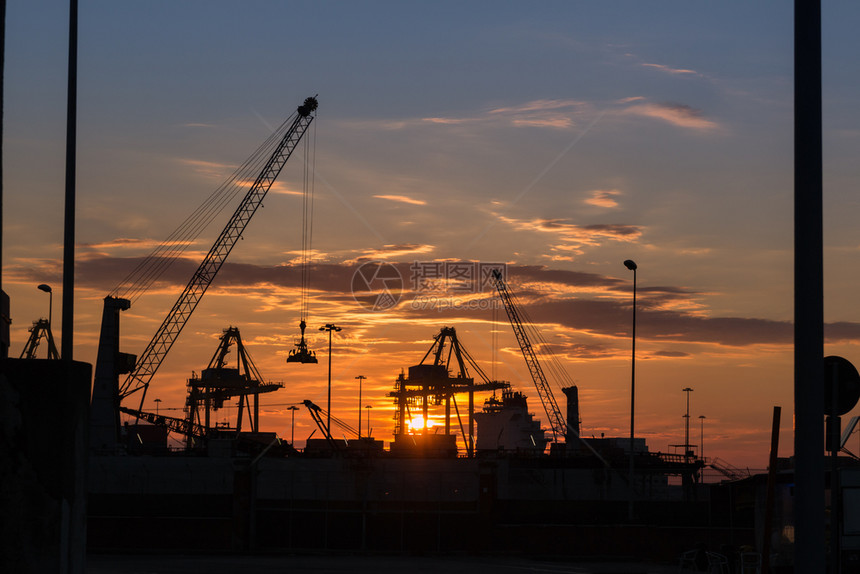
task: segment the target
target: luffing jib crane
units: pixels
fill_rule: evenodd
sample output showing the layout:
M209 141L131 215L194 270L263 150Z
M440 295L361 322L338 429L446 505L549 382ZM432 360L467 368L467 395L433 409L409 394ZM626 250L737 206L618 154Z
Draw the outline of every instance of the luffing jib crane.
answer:
M574 437L579 437L579 427L578 414L574 420L566 422L556 401L526 330L520 312L513 296L509 291L499 271L495 269L492 274L492 280L502 300L510 322L547 416L555 441L562 437L566 437L572 433ZM576 393L564 389L570 400L576 400ZM567 387L575 391L576 387Z
M314 118L318 103L315 97L309 97L298 107L293 120L263 168L157 331L137 361L133 362L133 357L118 352L119 323L118 318L119 311L129 308L129 300L113 297L106 298L93 396L93 414L92 445L97 448L106 443L113 444L116 440L110 438L111 428L116 437L120 401L140 391L140 411L151 380L234 246L241 237L246 227ZM117 375L124 372L129 373L122 385L118 385ZM135 365L130 371L126 368L131 362ZM99 363L105 361L100 370Z

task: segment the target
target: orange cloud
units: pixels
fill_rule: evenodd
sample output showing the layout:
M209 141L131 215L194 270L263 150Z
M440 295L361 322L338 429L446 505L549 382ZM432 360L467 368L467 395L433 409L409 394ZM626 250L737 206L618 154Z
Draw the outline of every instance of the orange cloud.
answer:
M151 249L161 244L153 239L117 238L116 238L111 240L95 243L83 243L79 244L79 248L90 249L103 249L120 248L143 249ZM182 244L190 245L192 242L185 242Z
M449 117L434 117L422 118L422 122L435 124L454 125L506 122L510 125L518 127L544 127L558 129L566 129L575 125L574 116L582 111L588 104L582 101L567 99L555 99L551 100L535 100L518 105L498 107L488 110L485 114L472 117L453 118ZM406 127L407 123L403 122L397 127Z
M570 117L558 116L553 117L537 118L526 118L514 119L511 121L512 125L520 127L546 127L562 129L571 127L575 124Z
M591 205L599 207L610 208L618 207L618 202L613 197L621 194L621 192L617 190L593 190L590 197L585 200L585 203Z
M451 125L455 125L467 123L476 120L465 118L453 118L431 117L426 118L422 118L422 121L431 123Z
M670 74L677 75L689 74L694 75L700 75L696 71L688 69L672 68L668 66L660 64L648 63L642 63L641 65L645 67L650 67Z
M271 186L268 193L283 195L302 196L303 192L289 188L288 184L284 182L279 181L275 181ZM248 188L255 182L251 181L246 183Z
M535 100L518 106L502 107L490 110L489 114L517 113L541 111L576 108L585 105L585 102L574 100L565 100L555 99L553 100Z
M701 130L709 130L717 128L718 124L703 117L702 112L687 105L683 104L666 103L662 104L646 103L642 103L626 108L623 113L659 119L679 127Z
M223 178L225 174L234 170L236 166L228 164L183 158L178 158L177 161L181 164L189 167L194 171L208 177L214 177Z
M436 246L425 244L396 244L392 245L386 245L379 249L369 250L365 250L361 256L352 261L346 261L347 264L374 259L385 259L410 255L428 253L434 250Z
M584 245L595 246L601 244L602 240L607 239L629 242L635 241L641 237L642 229L638 226L619 224L597 224L582 226L566 222L559 219L548 219L518 220L502 216L500 220L513 226L519 230L528 230L555 234L566 241Z
M383 199L391 201L404 203L414 205L426 205L427 202L423 200L414 199L407 196L399 195L374 195L373 198Z

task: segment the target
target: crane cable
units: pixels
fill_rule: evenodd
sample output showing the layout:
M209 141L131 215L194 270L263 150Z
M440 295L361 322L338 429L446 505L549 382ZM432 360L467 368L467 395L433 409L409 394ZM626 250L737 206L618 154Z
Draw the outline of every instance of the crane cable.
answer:
M251 155L245 162L235 169L233 173L163 241L141 260L111 292L112 296L120 297L135 301L148 290L183 253L195 244L196 240L215 218L242 192L256 179L275 147L280 141L295 118L295 112L277 128Z
M303 174L303 213L302 236L301 269L301 288L300 303L301 307L300 316L302 323L306 321L309 309L310 266L313 255L312 242L313 228L315 166L316 136L316 123L312 127L313 132L310 138L305 138L305 158Z
M539 359L540 363L546 367L551 373L551 378L559 390L566 386L574 386L574 382L562 365L560 360L552 349L552 347L535 326L533 321L515 293L508 292L523 319L523 326L528 331L530 340L534 342L532 348Z

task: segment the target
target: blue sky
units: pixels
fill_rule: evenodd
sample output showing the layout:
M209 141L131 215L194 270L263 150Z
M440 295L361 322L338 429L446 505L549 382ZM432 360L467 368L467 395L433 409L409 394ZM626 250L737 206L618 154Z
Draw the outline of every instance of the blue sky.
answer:
M305 97L318 93L314 236L319 277L339 277L365 257L400 263L437 260L505 261L520 273L511 278L557 345L583 397L583 429L623 435L628 414L629 335L623 322L631 276L620 262L631 257L640 265L642 429L656 451L678 442L686 386L694 387L694 416L705 413L715 446L706 451L751 465L765 466L772 405L792 406L792 9L786 2L432 2L80 2L78 221L78 359L94 361L100 301L121 278L112 269L170 233ZM4 288L13 296L13 354L46 304L35 284L50 281L60 294L67 8L63 2L15 2L7 10L5 138ZM282 360L296 333L295 287L272 278L271 268L294 261L301 242L300 161L294 157L229 261L247 266L215 285L156 378L165 405L183 401L185 377L208 362L221 329L238 324L265 375L294 383L284 402L321 398L323 371L288 371ZM859 361L860 317L856 307L858 102L857 5L840 1L824 6L826 320L833 324L826 352ZM488 317L452 312L414 316L405 309L374 316L360 314L341 285L319 281L312 301L309 323L343 322L343 384L364 370L381 410L398 371L420 360L439 326L454 324L488 360ZM124 317L125 351L139 353L188 277L177 272L170 286L139 301ZM532 395L532 410L540 410L508 326L500 325L504 376ZM790 445L791 417L783 417L783 445ZM376 424L387 439L389 423L382 414ZM280 426L286 413L271 415Z

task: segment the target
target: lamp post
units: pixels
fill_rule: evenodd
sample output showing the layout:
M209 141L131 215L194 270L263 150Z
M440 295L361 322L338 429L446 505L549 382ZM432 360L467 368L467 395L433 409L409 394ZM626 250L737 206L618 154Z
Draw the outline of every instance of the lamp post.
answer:
M366 405L365 408L367 412L367 428L368 438L371 438L372 434L371 432L370 419L371 412L369 410L373 408L372 405Z
M704 431L703 429L704 425L705 415L701 415L698 417L700 420L700 459L702 460L703 468L701 478L701 482L704 483L704 465L705 461L704 452Z
M52 289L49 285L45 284L41 284L36 287L40 290L49 294L49 311L48 324L51 328L52 314Z
M684 416L685 420L685 435L684 454L685 460L689 459L692 452L690 448L689 431L690 416L689 412L690 404L690 394L694 389L687 387L681 390L686 393L686 412Z
M362 392L362 383L366 376L360 375L355 377L359 382L359 386L358 405L359 403L358 412L358 435L359 441L361 438L361 424Z
M332 323L330 323L318 329L321 331L327 331L329 335L328 371L327 411L327 432L331 435L331 366L332 344L332 331L338 332L342 330L340 327L338 327Z
M159 404L163 401L159 398L155 398L154 401L156 405L156 414L158 417L159 413Z
M295 447L294 442L295 417L295 413L298 409L298 406L292 405L287 408L291 411L291 440L290 442L291 446Z
M633 303L632 326L631 369L631 394L630 427L629 462L629 486L630 488L628 510L628 518L632 522L634 513L633 507L634 495L633 487L634 483L634 432L635 410L635 365L636 331L636 308L637 264L632 260L625 260L623 263L627 269L633 271Z

